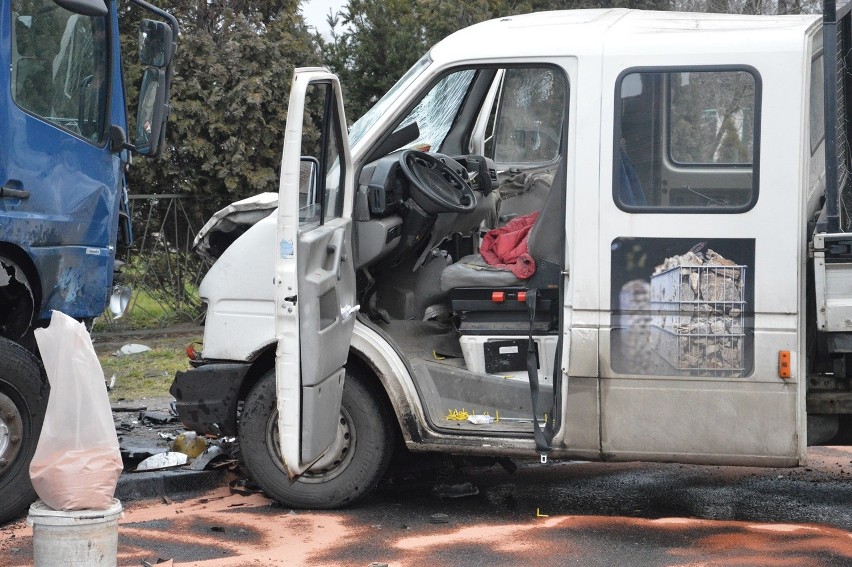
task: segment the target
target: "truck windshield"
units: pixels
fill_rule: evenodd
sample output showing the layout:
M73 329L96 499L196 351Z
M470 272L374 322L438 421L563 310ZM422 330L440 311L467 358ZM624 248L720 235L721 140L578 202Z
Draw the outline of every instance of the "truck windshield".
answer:
M91 17L75 14L60 7L51 0L24 1L12 0L11 7L13 16L11 82L13 98L19 107L53 124L98 144L104 140L106 118L108 53L106 16Z
M403 91L414 81L417 79L432 62L427 53L410 68L387 92L384 96L380 99L358 120L354 123L350 129L349 138L350 147L354 147L360 140L363 136L378 120L397 97L399 93Z

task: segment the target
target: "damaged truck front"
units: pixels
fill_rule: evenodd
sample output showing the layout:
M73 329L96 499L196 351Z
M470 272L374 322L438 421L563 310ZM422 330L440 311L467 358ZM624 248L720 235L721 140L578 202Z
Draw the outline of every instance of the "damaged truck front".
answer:
M88 323L104 312L111 295L118 242L131 242L125 176L131 153L154 157L163 146L177 25L174 17L142 0L129 0L132 11L110 0L3 0L0 4L0 65L3 87L0 91L0 306L0 523L20 513L34 498L27 470L37 441L49 390L33 339L33 329L46 325L54 309ZM138 56L144 69L135 108L135 126L130 134L119 36L119 12L128 17L139 17Z
M565 11L503 18L462 29L435 46L347 133L337 78L322 69L297 69L290 98L279 193L236 204L213 219L200 240L204 252L218 257L199 289L208 307L203 350L171 386L182 421L197 431L239 436L242 458L260 487L287 506L330 508L350 503L374 487L401 442L411 450L497 457L541 457L777 466L804 465L808 443L831 440L852 412L849 366L851 237L838 217L838 196L849 179L848 129L846 100L836 93L850 93L849 7L816 16L754 16L606 10Z

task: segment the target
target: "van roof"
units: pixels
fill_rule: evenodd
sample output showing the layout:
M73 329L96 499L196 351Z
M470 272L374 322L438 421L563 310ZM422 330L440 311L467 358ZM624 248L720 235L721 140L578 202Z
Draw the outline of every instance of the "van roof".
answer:
M804 40L821 21L820 15L765 16L632 10L615 8L540 12L491 20L461 30L449 36L432 49L431 56L438 63L449 61L521 57L600 55L604 50L609 54L719 54L802 51L806 45Z

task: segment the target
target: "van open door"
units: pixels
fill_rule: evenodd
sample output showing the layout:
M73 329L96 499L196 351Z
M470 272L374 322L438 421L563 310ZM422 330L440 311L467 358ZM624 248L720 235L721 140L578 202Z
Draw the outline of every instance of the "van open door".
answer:
M320 460L337 437L346 362L358 307L355 303L356 284L351 252L353 176L340 87L337 77L322 68L296 69L290 96L281 169L275 266L276 362L276 384L280 451L290 480L294 480Z

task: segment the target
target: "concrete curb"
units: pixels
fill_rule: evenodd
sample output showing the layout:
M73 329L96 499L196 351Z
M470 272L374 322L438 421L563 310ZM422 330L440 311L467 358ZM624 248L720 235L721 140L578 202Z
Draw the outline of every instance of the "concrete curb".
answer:
M193 497L210 490L227 486L229 475L226 470L212 470L196 471L185 469L138 472L126 472L121 475L116 488L115 497L122 501L127 501L166 497L176 500L181 500Z

